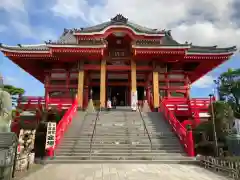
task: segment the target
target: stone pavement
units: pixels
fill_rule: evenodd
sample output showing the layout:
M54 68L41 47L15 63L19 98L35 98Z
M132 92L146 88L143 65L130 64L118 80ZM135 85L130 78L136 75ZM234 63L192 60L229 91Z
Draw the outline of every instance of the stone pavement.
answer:
M227 180L227 178L218 175L212 172L200 167L192 165L170 164L123 164L118 164L55 164L47 165L42 169L24 178L23 180L85 180L162 180L160 179L169 180Z

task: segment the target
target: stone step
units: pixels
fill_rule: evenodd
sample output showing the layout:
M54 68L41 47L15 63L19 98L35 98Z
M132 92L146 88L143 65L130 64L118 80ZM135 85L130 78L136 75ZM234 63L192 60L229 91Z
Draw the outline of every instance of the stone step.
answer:
M104 141L102 142L108 141L106 142L113 141L124 141L129 140L133 142L144 140L145 142L145 140L149 141L149 140L148 136L136 137L135 135L134 137L128 136L112 137L101 137L95 136L97 137L93 137L93 139L95 142L98 141ZM90 142L91 140L91 136L86 136L88 137L81 137L73 139L71 138L64 138L61 142L61 143L68 142L81 142L86 141ZM152 142L153 141L157 141L160 142L161 140L170 141L176 141L174 142L179 143L179 140L177 138L171 137L167 138L163 138L151 137Z
M138 134L146 132L146 130L144 129L118 129L112 128L109 128L105 129L95 129L96 132L103 133L108 133L106 132L113 133L121 133L119 134L129 132L133 134L134 133L138 133ZM89 133L91 132L92 134L93 130L94 129L84 129L79 132L81 133ZM157 133L157 131L156 130L148 129L147 130L149 134L152 133ZM67 133L65 134L74 133L78 133L75 131L76 132L70 131Z
M112 160L154 160L183 160L187 158L188 157L182 156L148 156L144 155L134 156L108 156L110 155L102 156L97 156L91 155L91 158L90 155L85 155L87 156L57 156L53 157L56 159L63 160L91 160L89 159L96 160L107 160L105 161Z
M113 153L115 152L110 153L102 152L98 152L93 150L91 154L91 156L101 156L105 157L107 156L126 157L130 156L147 157L165 156L169 156L173 157L178 156L178 157L183 156L185 157L185 153L160 153L156 152L148 153L143 153L129 152ZM55 153L56 158L57 157L62 156L67 156L86 157L90 155L90 153L78 153L72 152L68 153L59 152Z
M81 132L77 134L71 133L66 133L64 134L64 138L73 137L78 137L92 135L92 131L88 132ZM169 136L175 137L177 136L173 133L168 131L166 132L158 132L150 133L149 131L149 135L152 136L166 136L170 137ZM113 137L118 136L126 136L126 133L122 134L118 134L114 132L101 132L103 133L98 132L97 136L115 136ZM140 133L132 132L127 132L127 135L138 136L144 136L144 132L144 131ZM146 133L145 133L146 136L148 134Z
M117 145L119 146L113 145L108 145L102 146L92 144L92 149L103 150L110 150L108 151L117 150L136 150L149 150L151 148L150 145L133 146L134 145ZM91 145L83 146L80 145L76 146L72 146L66 145L68 146L58 146L58 149L56 150L73 150L77 151L82 150L88 150L89 152L90 146ZM154 146L153 144L152 150L167 150L165 151L174 150L183 150L183 148L181 146L177 145L158 146Z
M96 126L96 129L103 129L103 130L111 128L115 130L120 130L125 129L123 130L128 129L145 129L144 126L131 126L126 125L122 126ZM88 130L92 128L93 130L94 126L85 126L80 130ZM153 126L146 126L147 129L158 130L158 128Z
M107 130L96 129L96 133L94 133L99 135L104 134L117 134L119 135L128 133L129 134L144 134L144 132L148 133L147 132L143 130L123 130L117 131L119 130L114 131L109 129ZM66 132L66 135L73 135L77 134L75 135L88 134L92 134L93 130L83 130L85 131L77 132ZM148 130L149 135L150 134L158 134L158 132L154 131L152 131Z
M102 134L104 135L96 135L98 136L94 135L95 140L96 139L120 139L124 138L139 139L148 139L148 135L146 133L145 135L143 134L138 135L134 134L115 135L111 136L112 135L106 135ZM74 136L64 136L63 140L61 141L70 140L86 139L90 139L92 134L85 134L78 137ZM169 136L171 135L167 136L155 135L150 134L150 138L153 139L178 139L175 135Z
M150 143L142 144L99 144L101 143L94 144L93 142L92 147L95 148L105 148L120 149L126 147L124 148L139 149L145 149L143 148L149 149L150 147ZM175 144L173 143L171 144L163 144L165 145L157 144L152 144L153 149L167 149L171 148L174 149L180 149L183 147L179 144ZM88 144L61 144L57 147L60 148L75 148L73 149L80 148L89 148L90 146L89 142Z
M97 139L93 138L92 141L95 144L114 144L141 144L150 143L150 140L146 138L144 139L130 139L126 137L125 139ZM168 144L176 144L180 142L176 139L151 139L153 145L154 144L163 144L161 145ZM76 140L64 140L60 143L65 145L68 144L89 144L91 143L91 139L88 140L84 139L80 139Z
M100 140L99 141L94 139L92 141L93 144L104 144L102 145L113 144L117 145L120 144L150 144L150 143L149 139L144 139L140 141L134 141L126 139L125 141L115 140L111 141L111 140L106 141ZM158 140L152 140L152 144L159 145L163 146L167 144L176 144L180 143L176 140L163 140L165 139L160 140L156 139ZM60 144L63 145L87 145L91 143L91 140L87 141L83 141L79 140L81 141L65 141Z
M137 153L170 153L184 153L183 150L179 149L160 150L156 150L144 149L141 150L137 149L123 149L123 148L121 149L92 149L93 153L95 151L99 152L110 153L130 153L128 152ZM87 149L58 149L57 148L56 153L89 153L90 149L89 148Z
M195 158L187 158L183 159L177 159L179 160L173 159L175 160L167 159L149 160L145 159L147 160L110 160L107 161L105 160L80 160L70 159L72 160L66 159L49 159L43 160L42 164L43 163L48 164L110 164L114 163L133 164L146 164L144 163L151 164L195 164L199 164L199 161L195 160Z
M123 123L107 123L109 124L103 123L97 123L96 126L99 127L137 127L135 128L139 127L143 127L144 126L143 122L142 124L130 123L121 122ZM155 125L157 124L151 123L146 123L146 127L150 127L148 128L152 127L156 128L160 126ZM94 125L94 123L90 123L88 124L84 123L83 126L86 127L93 127Z

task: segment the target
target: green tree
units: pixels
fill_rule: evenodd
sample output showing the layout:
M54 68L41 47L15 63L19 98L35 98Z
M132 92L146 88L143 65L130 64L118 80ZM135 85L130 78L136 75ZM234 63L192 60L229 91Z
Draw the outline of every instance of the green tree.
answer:
M16 87L11 85L4 85L3 88L3 90L8 92L11 96L12 97L13 105L14 105L21 94L22 96L25 92L25 90L21 88Z
M225 136L226 136L231 129L233 124L234 117L232 108L231 107L227 102L223 101L216 101L218 102L213 102L213 110L214 116L213 116L212 112L212 108L210 104L209 109L208 111L210 115L210 121L212 125L213 117L214 117L216 130L217 136L221 141Z
M226 72L222 73L219 77L215 82L216 83L220 99L221 100L227 101L232 107L234 111L238 114L240 113L240 69L230 69Z

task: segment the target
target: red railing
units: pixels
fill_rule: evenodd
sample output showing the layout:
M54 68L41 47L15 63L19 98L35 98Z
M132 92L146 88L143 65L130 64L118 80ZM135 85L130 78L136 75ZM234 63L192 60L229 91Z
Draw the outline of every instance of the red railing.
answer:
M60 98L38 97L29 96L25 96L20 98L19 98L17 102L18 102L17 106L19 109L26 110L38 109L41 108L46 105L47 109L48 109L49 106L53 106L58 107L56 108L60 110L64 109L68 109L72 104L74 100L74 98Z
M33 109L40 108L43 106L41 105L45 105L45 101L44 97L39 97L35 96L37 97L31 96L22 96L24 97L20 97L17 101L17 108L25 110L29 109Z
M67 111L57 125L56 132L55 143L54 147L47 149L47 156L52 157L54 156L54 152L57 146L61 140L66 130L71 122L74 115L77 110L78 104L77 97L76 97L72 105Z
M208 113L208 108L210 103L210 99L208 98L194 98L190 99L184 98L166 98L165 101L166 106L167 106L170 111L174 111L175 115L183 116L187 116L194 119L194 120L195 121L190 123L195 127L201 123L200 117L200 113L204 113L204 114ZM214 98L213 101L215 100Z
M185 150L189 156L193 157L195 155L194 150L194 145L192 131L191 129L187 129L187 127L184 127L177 119L172 111L170 110L169 109L166 104L166 100L163 100L161 104L160 111L164 114L165 118L169 123L171 126L173 130L176 134L180 140L181 144L184 146Z

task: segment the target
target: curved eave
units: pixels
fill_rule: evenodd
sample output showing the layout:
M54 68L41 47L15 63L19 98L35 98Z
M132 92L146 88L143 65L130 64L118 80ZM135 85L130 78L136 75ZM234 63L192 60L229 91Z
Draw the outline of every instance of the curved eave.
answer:
M162 55L160 54L175 55L184 55L186 51L189 47L190 46L137 46L133 45L134 51L134 53L135 55L140 54L146 54L146 55L151 54L158 55L156 54Z
M93 54L99 54L103 55L104 50L102 49L87 49L79 48L81 49L71 48L56 48L52 49L52 52L55 53L77 53L90 54L88 53Z
M64 48L69 49L73 48L78 49L97 49L106 48L106 45L105 44L101 45L82 45L78 44L74 45L62 44L48 44L46 45L50 48Z
M163 46L165 45L161 46L146 46L132 45L132 48L139 50L171 50L169 51L174 50L186 50L190 48L190 46Z
M99 54L103 55L104 50L106 47L106 45L69 45L53 44L48 44L47 46L50 48L52 53L82 53L87 54L91 53L92 54Z
M140 32L136 31L132 28L126 25L110 25L103 29L103 30L95 32L91 32L77 31L73 32L73 35L80 36L104 36L104 37L109 35L110 34L114 32L118 32L119 31L124 32L130 34L134 37L135 36L155 37L161 37L165 36L165 33L152 33Z
M31 45L17 46L13 46L1 45L0 50L0 51L4 53L5 56L12 56L29 57L39 57L37 56L49 57L51 56L50 53L49 49L44 45L40 44L42 45Z
M186 57L201 56L230 56L234 54L234 52L216 52L212 51L214 52L186 52Z
M28 51L20 50L22 51L16 50L11 50L5 49L1 49L1 51L5 56L10 57L51 57L50 51Z

